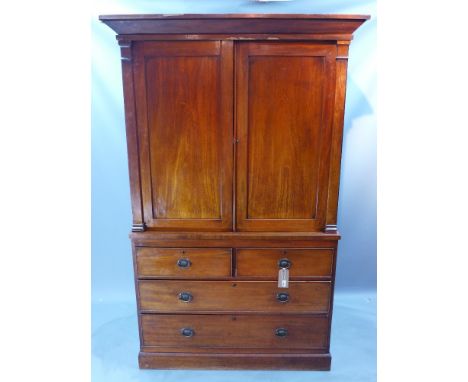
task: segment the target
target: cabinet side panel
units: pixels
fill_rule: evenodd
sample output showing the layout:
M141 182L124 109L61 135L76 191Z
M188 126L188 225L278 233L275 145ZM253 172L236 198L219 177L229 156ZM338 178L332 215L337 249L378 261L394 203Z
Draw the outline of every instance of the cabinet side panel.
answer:
M332 136L330 158L330 169L328 190L327 211L325 231L331 233L337 232L337 217L340 177L342 145L346 89L348 56L349 41L338 42L337 48L336 67L336 82L335 103L333 119Z
M127 142L128 162L130 190L131 195L132 217L132 230L136 231L140 231L144 229L142 198L141 195L141 186L139 160L139 154L137 129L133 71L132 54L132 41L121 40L119 43L121 50L123 87L125 111L126 137Z

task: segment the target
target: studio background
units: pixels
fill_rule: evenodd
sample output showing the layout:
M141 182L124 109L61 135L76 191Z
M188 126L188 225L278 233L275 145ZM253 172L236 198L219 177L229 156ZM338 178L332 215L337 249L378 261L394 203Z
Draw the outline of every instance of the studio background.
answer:
M344 295L345 308L353 309L353 298L360 303L359 308L365 310L360 313L374 316L360 329L369 331L369 337L373 344L368 345L367 374L353 373L352 377L344 370L338 375L335 365L337 353L333 348L334 335L332 331L332 372L306 374L324 377L326 381L338 380L346 375L348 381L371 381L375 368L375 336L376 240L376 89L377 85L376 62L376 17L374 1L318 0L261 3L244 0L158 1L103 0L95 2L91 23L92 37L92 291L93 313L93 381L126 381L157 380L151 371L137 370L138 339L132 261L129 234L131 227L131 213L122 88L120 51L113 31L98 21L98 14L157 13L321 13L370 14L372 18L357 30L350 48L338 219L338 227L342 236L338 250L335 309L333 331L341 322L336 304L340 304L340 294ZM165 380L176 378L178 371L172 374L155 374ZM272 373L247 374L271 378ZM281 375L292 375L281 372L274 377L281 381ZM123 362L129 362L124 370L119 369ZM121 334L120 342L114 331ZM201 376L195 372L192 377ZM224 380L231 374L224 374Z

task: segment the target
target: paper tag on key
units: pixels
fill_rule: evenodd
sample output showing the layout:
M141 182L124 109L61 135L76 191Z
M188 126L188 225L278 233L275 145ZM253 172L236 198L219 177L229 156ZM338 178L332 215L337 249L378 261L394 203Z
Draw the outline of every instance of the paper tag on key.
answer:
M278 280L278 288L288 288L289 282L289 269L285 268L281 268L279 269Z

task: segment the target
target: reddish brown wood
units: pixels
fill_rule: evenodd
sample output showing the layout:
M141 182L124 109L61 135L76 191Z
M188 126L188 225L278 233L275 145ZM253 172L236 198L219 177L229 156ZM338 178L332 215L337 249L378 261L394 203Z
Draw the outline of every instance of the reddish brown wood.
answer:
M238 369L261 370L320 370L325 371L330 370L331 360L330 354L311 353L297 354L292 353L278 354L247 353L243 354L236 352L229 353L201 354L185 353L181 352L177 353L152 353L140 352L139 357L139 367L145 369L204 369L223 370Z
M216 233L200 232L164 232L148 231L143 233L133 233L130 235L134 245L145 247L188 247L192 248L221 247L243 248L262 247L273 247L286 248L290 247L309 248L336 248L336 244L340 237L339 235L331 235L320 232L309 233L305 232L293 233L265 233L243 232L220 232Z
M139 277L149 276L158 277L189 278L209 278L226 277L231 276L231 249L193 248L155 248L143 247L136 250L137 273ZM179 263L183 261L186 263Z
M232 226L232 66L232 49L228 49L231 42L222 43L218 41L201 42L140 42L135 44L134 53L138 126L141 155L142 190L145 222L150 229L227 230Z
M137 159L139 155L136 119L136 111L133 74L132 59L132 42L128 41L121 41L120 43L122 58L122 74L125 110L125 116L127 143L129 177L133 220L132 231L136 232L144 230L143 209L141 193L141 183L139 163Z
M146 346L177 347L196 348L201 347L220 348L256 348L260 345L267 348L287 350L292 349L327 349L328 317L288 316L278 316L272 315L264 316L242 315L159 315L143 314L142 319L144 338L142 343ZM275 331L280 328L287 329L287 336L278 338ZM192 337L185 337L180 331L185 328L193 331Z
M333 257L332 274L331 290L330 299L330 307L328 316L329 322L328 340L328 344L330 344L331 333L331 329L333 313L333 309L334 305L333 305L335 293L335 278L336 274L337 258L337 252L338 246L337 246Z
M255 239L256 240L270 241L271 240L295 241L299 240L320 241L332 242L337 241L341 238L339 234L329 234L321 232L172 232L149 231L142 233L131 233L130 238L138 242L142 242L145 240L179 240L183 241L188 240L195 240L199 241L208 240L237 240L242 241ZM227 245L231 247L236 245Z
M335 102L334 109L330 158L331 163L330 168L328 190L327 212L325 232L332 233L337 233L337 216L340 172L341 156L343 129L345 100L346 89L347 69L348 49L349 45L348 42L339 42L337 46L336 68Z
M316 41L327 41L331 42L342 41L348 41L352 39L352 34L291 34L271 33L267 34L255 33L241 33L219 34L162 34L129 34L116 36L119 41L146 41L159 40L163 41L186 40L192 41L197 40L208 41L213 40L218 41L222 40L223 41L306 41L311 40Z
M115 30L121 49L133 222L132 244L140 337L140 368L216 369L329 370L331 359L329 351L338 240L337 215L348 49L353 32L369 17L360 15L292 15L229 14L225 15L126 15L100 16L101 20ZM289 288L277 288L278 259L291 260ZM183 327L193 328L196 334L188 338L179 334ZM273 332L279 328L288 329L287 336L279 339ZM190 292L189 303L179 300L180 292ZM286 302L279 301L277 293L288 293Z
M134 244L139 246L144 245L154 246L202 248L210 246L217 247L232 247L241 248L264 247L269 247L273 248L278 247L283 248L287 247L292 248L303 248L307 247L318 248L332 248L336 247L336 241L324 241L302 240L298 239L293 241L291 239L290 241L279 238L264 239L258 240L256 238L246 239L239 239L235 238L229 239L214 239L194 240L188 239L183 241L179 239L173 239L167 238L162 240L156 239L135 239Z
M136 249L137 249L134 242L132 240L132 259L133 263L134 281L134 285L136 298L138 319L138 329L140 344L144 343L143 342L143 338L141 321L140 306L140 298L138 284L137 266L136 257Z
M276 313L328 313L330 297L330 282L313 282L293 281L289 283L289 289L277 288L277 281L241 281L237 282L223 281L205 281L139 280L140 307L142 312L160 312L169 313L178 312L183 313L190 312L205 313L250 312L259 313L263 312ZM189 293L193 299L189 302L180 301L179 294L183 292ZM289 301L285 303L277 300L277 294L287 292L289 296Z
M223 347L222 349L210 347L183 347L183 353L202 354L217 354L222 350L223 353L252 354L250 355L258 354L266 354L268 353L274 355L280 354L284 355L293 354L303 354L305 351L312 354L329 354L328 346L325 348L304 349L298 348L274 348L262 346L263 342L259 342L258 345L264 347ZM181 353L181 346L148 346L144 345L139 349L143 352L150 353ZM205 316L215 317L214 315L202 315ZM223 317L225 315L217 315L216 317ZM246 315L244 316L255 317L254 315ZM265 317L266 315L260 315L257 317ZM164 315L159 315L153 314L153 316L162 316ZM196 315L187 315L191 317ZM303 317L307 317L304 314ZM316 318L321 316L315 316Z
M104 22L119 34L145 34L166 33L183 34L216 33L283 33L294 34L298 33L337 34L351 34L370 16L362 15L323 15L301 14L217 14L205 15L189 14L163 15L106 15L100 16L100 20Z
M323 229L325 224L328 182L331 129L335 80L335 66L336 46L329 44L245 42L237 44L236 84L237 136L237 187L236 202L237 228L242 231L315 231Z
M279 265L279 261L286 258L291 264L289 268L289 275L291 279L299 277L331 276L332 272L334 249L289 249L279 248L267 249L256 248L254 249L240 249L236 251L236 276L240 278L246 276L263 277L276 278L278 275Z

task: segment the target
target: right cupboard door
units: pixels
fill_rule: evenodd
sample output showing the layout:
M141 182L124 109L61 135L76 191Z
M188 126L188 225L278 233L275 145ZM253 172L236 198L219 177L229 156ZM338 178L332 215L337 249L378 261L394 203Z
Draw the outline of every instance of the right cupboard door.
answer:
M299 42L239 42L236 47L236 107L235 111L237 146L236 226L238 231L318 231L324 229L326 217L331 137L335 92L335 77L336 45Z

